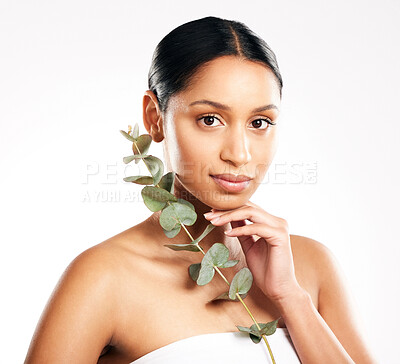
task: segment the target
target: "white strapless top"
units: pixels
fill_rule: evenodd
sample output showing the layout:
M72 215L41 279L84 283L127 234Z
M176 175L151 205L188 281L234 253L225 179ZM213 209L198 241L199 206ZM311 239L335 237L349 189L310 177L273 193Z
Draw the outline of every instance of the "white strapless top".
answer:
M257 344L253 343L248 334L239 331L237 332L215 333L203 334L190 337L176 341L146 354L131 363L132 364L184 364L188 363L193 364L222 364L227 363L232 364L255 363L272 363L266 344L263 340ZM298 364L300 362L288 332L287 328L277 328L275 333L267 337L268 342L277 364Z

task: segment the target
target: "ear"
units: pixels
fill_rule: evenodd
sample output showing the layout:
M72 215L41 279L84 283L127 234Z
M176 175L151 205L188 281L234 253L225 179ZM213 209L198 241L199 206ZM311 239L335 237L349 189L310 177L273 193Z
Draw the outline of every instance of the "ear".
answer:
M156 96L151 90L147 90L143 97L143 122L145 127L147 131L151 136L153 141L159 143L164 139L163 124L163 117L159 107L158 101Z

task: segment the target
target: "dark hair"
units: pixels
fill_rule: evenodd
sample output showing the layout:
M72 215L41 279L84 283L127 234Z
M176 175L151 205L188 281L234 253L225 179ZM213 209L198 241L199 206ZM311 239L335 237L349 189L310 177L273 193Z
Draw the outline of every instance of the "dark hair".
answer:
M282 97L282 79L274 52L270 48L267 43L244 24L240 22L210 16L191 21L181 25L170 32L160 41L154 52L148 76L148 87L156 96L162 113L166 110L168 101L173 94L182 91L188 87L193 76L202 65L220 56L229 55L235 55L253 61L264 63L275 75L279 85L280 97Z

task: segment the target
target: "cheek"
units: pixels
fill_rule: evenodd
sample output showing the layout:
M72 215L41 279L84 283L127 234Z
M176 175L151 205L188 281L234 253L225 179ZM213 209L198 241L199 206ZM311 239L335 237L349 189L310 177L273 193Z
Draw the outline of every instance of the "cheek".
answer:
M211 146L197 140L194 141L184 137L179 143L179 160L177 160L178 174L180 174L182 179L184 179L186 183L196 184L197 183L205 183L210 172L212 162L215 155L211 149Z
M273 160L277 150L278 145L276 135L270 135L267 141L265 141L252 150L252 159L255 166L255 174L257 182L261 182L268 170Z

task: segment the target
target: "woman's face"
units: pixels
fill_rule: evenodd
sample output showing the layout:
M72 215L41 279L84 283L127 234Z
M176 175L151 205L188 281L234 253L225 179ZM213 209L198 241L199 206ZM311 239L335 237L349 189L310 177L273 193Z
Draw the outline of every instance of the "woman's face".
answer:
M273 72L264 65L232 56L223 56L211 61L201 68L187 90L171 96L163 119L164 141L164 156L169 170L176 172L177 183L175 189L180 189L181 198L188 198L181 194L188 192L207 206L219 209L233 209L241 206L248 201L262 181L274 157L277 146L277 134L280 97L278 85ZM233 188L225 188L217 181L224 182L212 177L221 174L243 175L252 178L245 187L236 184ZM277 123L272 126L267 122Z

